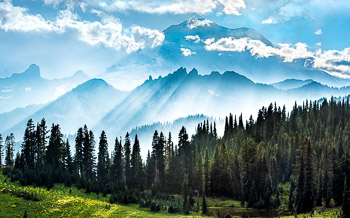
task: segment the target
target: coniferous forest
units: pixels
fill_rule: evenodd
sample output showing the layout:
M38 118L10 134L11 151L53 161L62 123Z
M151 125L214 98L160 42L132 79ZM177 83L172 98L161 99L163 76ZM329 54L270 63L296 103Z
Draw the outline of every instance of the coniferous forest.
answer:
M196 127L196 133L192 136L188 135L184 126L177 134L154 131L152 143L146 159L142 159L138 137L130 138L128 133L123 137L116 137L112 152L110 152L105 131L96 135L85 125L77 130L74 145L64 139L59 124L52 124L50 128L43 118L37 125L31 118L27 123L20 152L14 153L14 134L8 136L3 140L0 136L0 162L6 164L2 172L13 181L19 181L22 186L30 185L43 186L50 190L55 183L62 183L67 187L74 185L90 193L101 193L105 196L110 194L110 203L119 203L123 204L136 203L143 207L147 207L154 211L166 210L170 213L182 213L187 214L194 211L210 215L210 211L207 205L207 197L225 198L240 201L242 206L264 210L275 210L281 206L281 194L285 191L289 191L288 206L287 210L297 214L311 212L316 206L333 207L342 207L342 217L350 217L350 98L337 101L332 98L322 102L305 100L302 105L295 104L290 112L275 103L258 110L256 121L252 116L247 120L230 114L226 117L224 135L219 138L215 124L205 120ZM283 184L288 184L289 190L284 190Z

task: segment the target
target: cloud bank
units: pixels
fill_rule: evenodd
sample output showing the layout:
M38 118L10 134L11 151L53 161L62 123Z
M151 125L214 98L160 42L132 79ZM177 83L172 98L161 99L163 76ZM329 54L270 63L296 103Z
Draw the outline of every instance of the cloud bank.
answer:
M241 15L240 11L246 7L244 0L152 0L154 1L146 0L115 0L111 1L99 1L99 6L107 10L120 11L136 11L144 13L157 14L163 14L167 13L176 14L197 14L201 15L206 14L217 11L219 11L229 15Z
M15 6L8 0L3 1L5 2L0 2L0 29L6 31L29 32L50 32L63 33L70 30L77 31L78 39L92 45L102 45L113 48L117 50L124 50L128 53L149 47L153 48L153 47L161 45L164 39L164 34L157 30L150 29L135 25L128 28L124 28L120 20L114 17L106 15L102 12L94 10L92 12L98 15L101 19L101 21L92 21L80 20L77 14L68 9L59 11L55 21L45 20L41 15L37 14L36 15L30 14L26 8Z
M254 40L247 38L237 38L227 37L216 40L212 38L200 41L204 44L204 48L208 51L233 52L243 52L247 51L251 53L252 56L259 58L268 58L272 56L277 56L281 58L283 62L292 62L298 59L305 59L305 65L310 64L314 68L323 70L329 73L329 74L344 78L350 78L350 48L346 48L342 51L334 50L325 50L319 49L315 51L310 50L307 44L303 43L289 44L280 43L275 46L269 46L259 40Z

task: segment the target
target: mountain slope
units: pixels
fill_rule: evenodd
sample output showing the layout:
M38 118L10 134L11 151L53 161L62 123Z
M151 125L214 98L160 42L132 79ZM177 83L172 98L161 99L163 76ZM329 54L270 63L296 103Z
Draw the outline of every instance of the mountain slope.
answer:
M70 133L74 134L80 126L87 124L90 128L96 124L104 115L118 104L125 97L126 93L117 90L103 80L101 79L92 79L78 86L69 92L60 97L54 101L46 105L32 114L30 114L11 128L4 132L14 132L22 136L27 120L31 118L36 122L40 121L44 117L47 121L48 127L52 123L56 123L60 124L65 134L66 133ZM0 122L8 116L5 116L0 115Z
M288 79L277 83L270 84L273 86L278 89L283 90L288 90L298 88L310 83L314 81L310 79L308 80L304 80L292 79Z
M40 76L40 70L38 66L33 64L24 72L20 74L14 74L10 77L6 78L0 78L0 113L7 112L19 107L24 107L33 104L39 104L46 103L53 100L81 83L86 81L89 78L81 71L76 72L72 77L60 79L49 80L45 79Z

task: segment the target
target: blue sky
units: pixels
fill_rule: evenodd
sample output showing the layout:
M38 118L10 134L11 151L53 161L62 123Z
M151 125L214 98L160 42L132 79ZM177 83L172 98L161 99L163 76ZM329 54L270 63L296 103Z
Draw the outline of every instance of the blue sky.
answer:
M312 52L321 49L325 51L333 50L342 51L350 46L350 4L348 0L310 0L306 1L296 0L107 0L97 1L89 0L85 1L67 0L6 0L0 2L0 78L24 71L30 64L35 63L41 67L42 75L47 78L59 78L69 76L78 70L82 70L91 76L97 76L105 72L107 68L121 60L125 56L144 49L150 49L160 46L164 39L162 31L170 25L177 24L192 18L205 18L223 26L231 28L246 27L254 28L275 44L282 43L305 43ZM350 55L348 51L342 53L342 61L350 62Z

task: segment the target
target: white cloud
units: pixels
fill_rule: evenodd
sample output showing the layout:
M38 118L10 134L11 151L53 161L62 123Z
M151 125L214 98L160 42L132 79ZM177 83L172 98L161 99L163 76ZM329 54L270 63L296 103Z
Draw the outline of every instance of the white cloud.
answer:
M158 30L154 30L134 25L129 28L124 28L120 21L114 17L106 15L102 12L98 11L92 11L101 18L101 21L91 21L79 20L79 16L68 9L59 11L55 21L46 20L40 15L35 15L29 14L27 9L21 7L13 6L9 0L4 2L0 2L0 29L7 31L15 31L26 32L35 31L39 32L41 31L62 33L70 30L77 31L79 40L80 40L92 45L102 45L113 48L118 50L125 49L127 53L148 47L153 47L161 45L164 39L164 34Z
M171 13L174 14L199 14L201 15L210 13L215 11L218 12L222 12L226 14L241 15L240 11L246 7L244 0L155 0L151 1L147 0L115 0L111 1L100 1L98 5L106 10L121 11L133 10L144 13L159 14Z
M185 39L188 41L193 41L195 43L199 43L201 40L199 36L197 35L189 35L185 36Z
M194 52L187 48L181 48L182 54L187 57L187 56L191 56L197 53L195 52Z
M189 19L187 22L187 28L190 29L195 29L199 27L203 27L207 26L210 27L210 26L213 22L209 20L205 19L202 20L198 19Z
M32 90L32 88L30 87L25 87L25 92L28 92Z
M53 22L47 21L39 14L35 15L29 14L27 9L20 7L16 7L12 5L11 1L5 0L4 2L0 2L0 29L7 31L19 31L23 32L34 31L52 31L57 30Z
M312 63L312 67L316 69L321 69L326 71L331 74L338 76L340 75L345 76L350 76L350 48L346 48L342 51L332 50L323 50L319 49L316 51L309 50L307 44L299 42L293 45L280 43L278 46L269 46L259 40L252 40L248 38L241 38L237 39L230 37L222 38L205 44L204 48L209 51L243 52L248 51L254 56L258 58L267 58L273 56L278 56L282 58L284 62L292 62L298 59L306 59Z
M316 35L320 35L323 34L322 29L319 29L316 31L315 32Z
M203 41L204 43L204 44L208 45L214 42L215 40L215 38L209 38Z
M277 22L276 18L272 17L271 17L267 19L262 21L262 24L276 24Z
M266 19L262 21L262 24L276 24L282 22L288 21L295 17L308 17L310 16L304 7L302 3L303 2L296 1L294 2L289 2L282 7L276 12L272 15Z
M234 15L241 15L240 11L238 10L243 9L246 7L244 0L219 0L219 2L224 6L223 11L225 14Z

